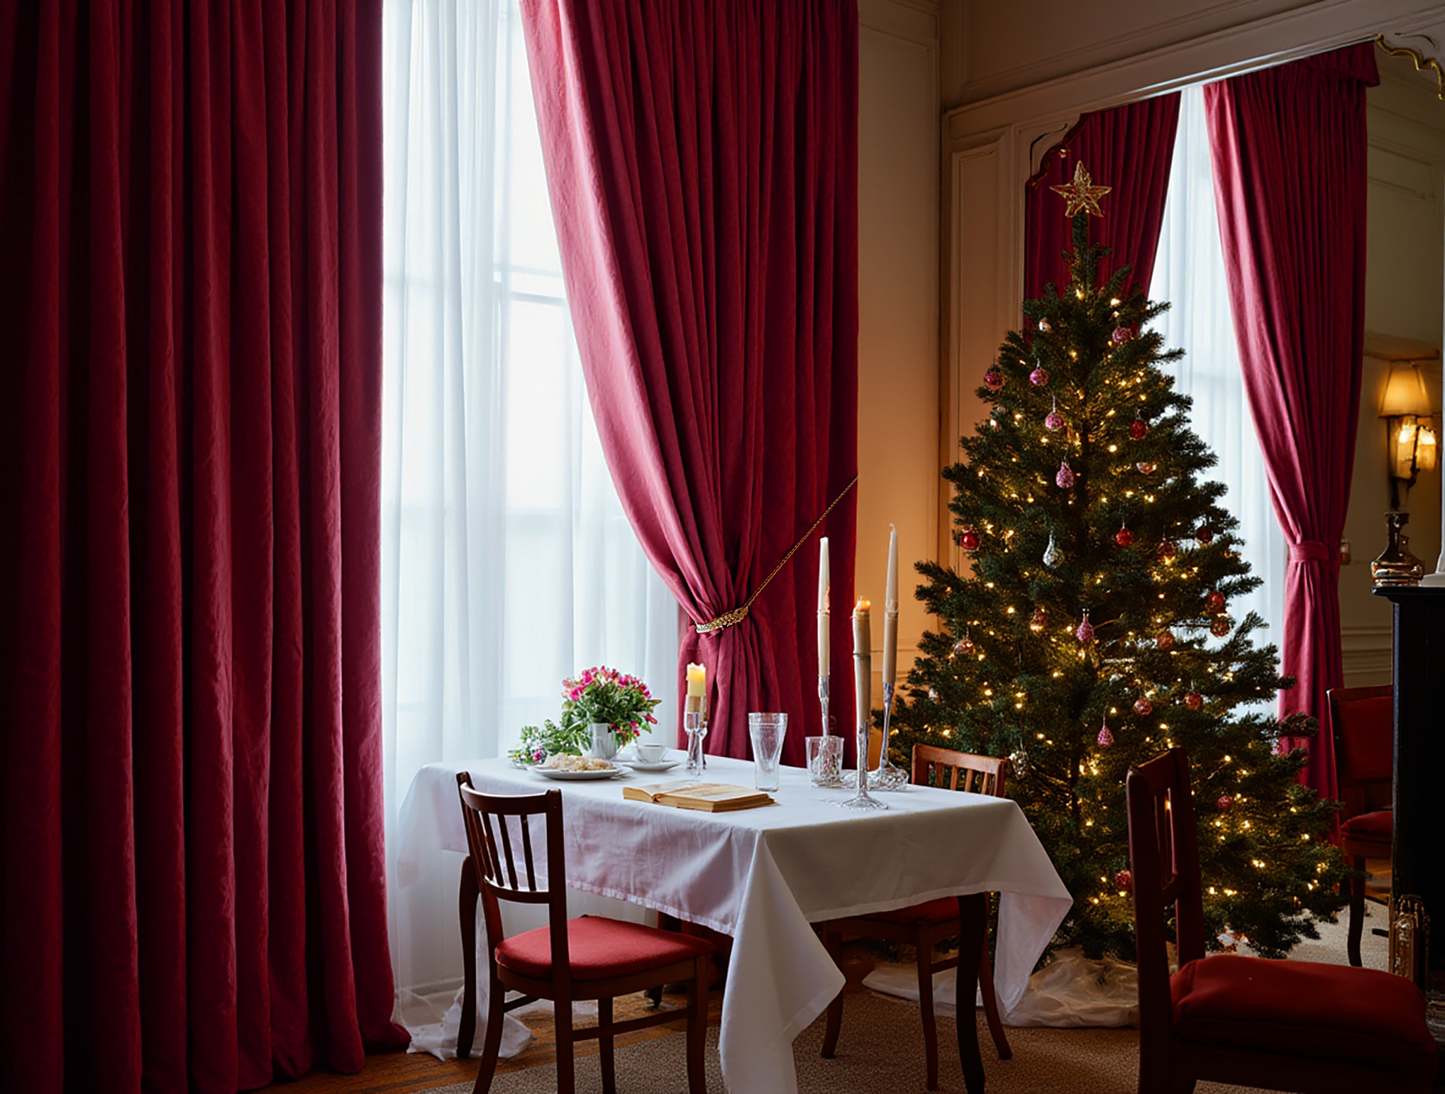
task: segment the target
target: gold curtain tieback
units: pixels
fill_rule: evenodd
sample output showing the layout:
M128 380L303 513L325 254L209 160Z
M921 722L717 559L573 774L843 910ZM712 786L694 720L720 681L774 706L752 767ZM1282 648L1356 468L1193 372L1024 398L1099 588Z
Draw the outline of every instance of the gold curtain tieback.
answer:
M694 624L697 634L706 634L724 629L741 622L748 616L751 606L773 578L820 526L832 510L858 481L856 474L810 527L789 550L741 606L725 612L705 623Z

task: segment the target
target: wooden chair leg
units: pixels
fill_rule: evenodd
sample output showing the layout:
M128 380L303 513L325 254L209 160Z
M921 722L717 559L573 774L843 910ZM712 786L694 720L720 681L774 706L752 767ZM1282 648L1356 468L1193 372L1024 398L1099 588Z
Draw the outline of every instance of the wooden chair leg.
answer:
M926 1089L935 1090L938 1084L938 1059L937 1038L932 980L933 976L931 940L927 928L921 928L914 931L912 942L915 947L917 961L916 965L920 1010L924 1040L926 1067Z
M505 1001L506 990L496 975L491 975L489 979L489 993L483 1051L473 1094L487 1094L494 1078L506 1016ZM467 1036L458 1046L458 1055L463 1059L462 1046L470 1050L471 1036L469 1032Z
M708 1020L710 965L707 955L701 955L697 960L694 977L689 983L687 1003L688 1011L686 1032L687 1072L689 1094L706 1094L705 1059L706 1033Z
M475 1032L476 1004L476 911L479 894L472 859L468 856L462 863L459 887L459 918L463 955L464 989L458 1036L457 1059L469 1059Z
M614 1035L609 1032L602 1032L599 1036L599 1053L603 1094L616 1094L615 1070ZM610 997L597 1000L598 1024L601 1029L605 1030L613 1024L613 1001Z
M557 1094L575 1094L574 1044L572 1003L570 997L553 999L556 1050L557 1082Z
M980 963L986 939L988 899L985 892L958 897L960 917L960 946L956 978L956 1026L960 1058L968 1094L984 1094L985 1076L978 1040L975 999L979 979Z
M983 1007L990 1032L994 1041L998 1057L1002 1060L1011 1060L1012 1054L1000 1018L992 969L986 941L980 957L979 972L979 984L982 996Z
M828 1006L821 1054L822 1058L833 1058L841 1026L844 993L842 989ZM841 968L841 935L836 932L825 930L822 933L822 941L825 949L836 965Z
M1352 865L1355 870L1361 872L1361 876L1357 876L1350 879L1349 921L1347 939L1347 951L1349 963L1357 967L1362 965L1361 942L1363 929L1365 881L1362 875L1365 865L1364 856L1355 856L1352 860Z

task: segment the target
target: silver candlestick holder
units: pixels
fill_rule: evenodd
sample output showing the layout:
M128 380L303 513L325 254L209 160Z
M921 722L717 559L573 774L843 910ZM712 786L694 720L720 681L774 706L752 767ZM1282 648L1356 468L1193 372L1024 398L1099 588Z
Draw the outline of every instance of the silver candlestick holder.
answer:
M869 735L868 711L861 714L857 730L857 748L858 758L856 774L856 792L851 798L833 803L840 807L857 810L880 810L889 808L887 804L869 795L868 751Z
M882 791L898 791L906 789L909 784L909 774L890 761L889 753L891 708L895 687L892 682L885 682L883 686L883 716L882 737L879 767L869 775L869 784L872 789Z

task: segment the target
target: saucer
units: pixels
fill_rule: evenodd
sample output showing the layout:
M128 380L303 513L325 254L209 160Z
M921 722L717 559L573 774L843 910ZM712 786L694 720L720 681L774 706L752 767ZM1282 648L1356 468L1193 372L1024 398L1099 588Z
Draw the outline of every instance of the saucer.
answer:
M618 762L636 771L643 772L664 772L678 765L681 761L677 759L670 759L650 763L637 760L619 760Z

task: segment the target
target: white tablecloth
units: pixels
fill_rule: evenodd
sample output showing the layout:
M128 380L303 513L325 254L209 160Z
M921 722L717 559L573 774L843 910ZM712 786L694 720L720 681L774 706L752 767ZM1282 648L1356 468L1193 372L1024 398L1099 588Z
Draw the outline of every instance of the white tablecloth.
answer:
M751 1094L795 1094L791 1041L823 1011L845 982L809 924L820 920L895 908L938 897L984 891L1001 892L994 970L999 1002L1005 1014L1020 1001L1032 967L1071 905L1071 899L1018 805L1011 800L916 787L878 796L890 809L858 813L833 806L852 791L815 789L801 769L784 768L773 806L716 814L669 808L624 799L619 781L556 781L512 767L505 759L461 764L433 764L421 769L409 790L400 818L399 879L405 886L423 848L467 850L454 776L466 768L478 789L499 794L563 788L568 884L574 888L630 901L720 930L734 939L724 992L720 1038L721 1065L729 1091ZM709 756L708 779L751 786L752 763ZM664 775L630 774L625 781L642 784L679 777L680 767Z

